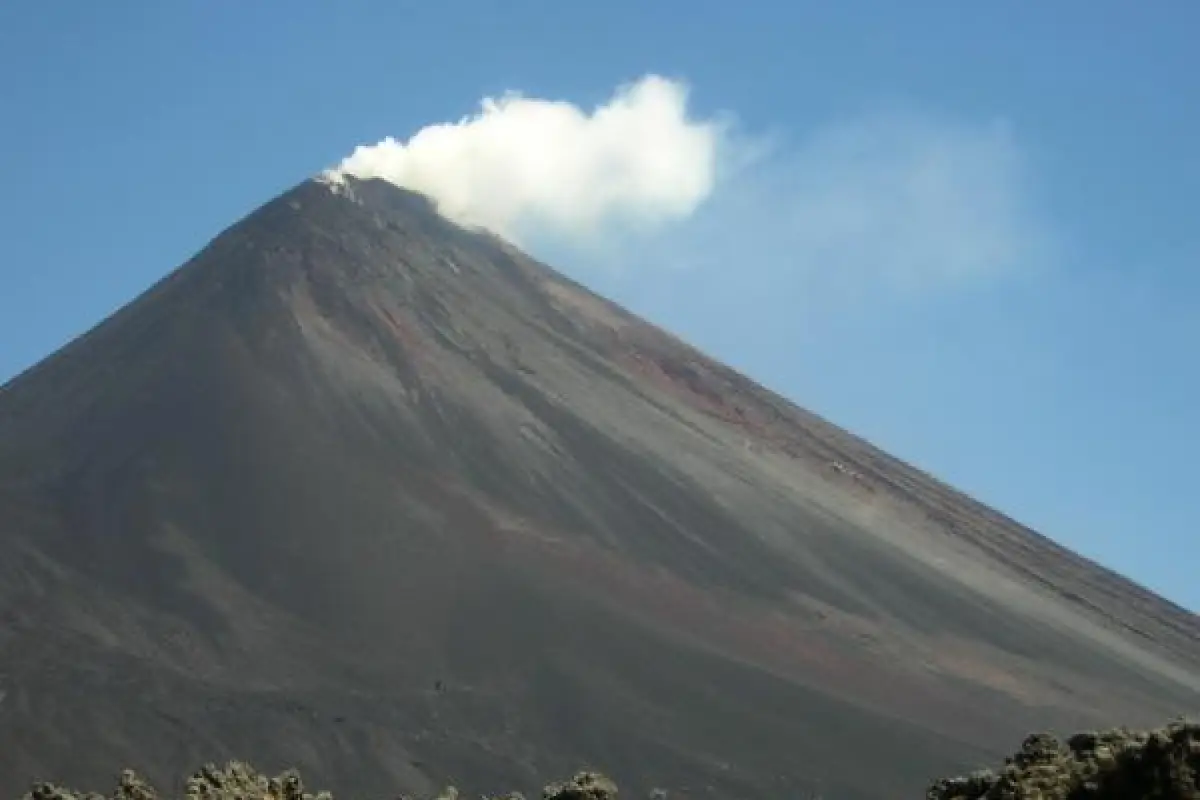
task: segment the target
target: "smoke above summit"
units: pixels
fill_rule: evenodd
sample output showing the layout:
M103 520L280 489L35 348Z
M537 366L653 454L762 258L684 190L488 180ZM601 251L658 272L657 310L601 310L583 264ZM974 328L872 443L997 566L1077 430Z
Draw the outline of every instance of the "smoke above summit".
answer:
M330 174L382 179L432 197L444 215L462 223L481 226L517 240L532 232L585 240L614 225L643 231L691 215L713 190L724 127L718 120L695 120L688 113L688 86L654 74L618 88L608 101L588 112L569 102L528 97L516 92L482 100L479 112L460 121L426 126L404 141L389 137L375 144L359 146Z
M1056 258L1061 238L1039 202L1037 178L1007 117L963 118L916 106L872 106L832 119L805 119L797 129L745 130L731 112L700 116L690 108L687 82L649 74L618 87L591 110L576 102L535 97L513 91L483 99L475 113L454 122L426 125L404 140L391 137L356 148L325 177L380 178L430 197L444 215L464 225L487 228L545 259L594 275L619 273L645 281L658 272L669 285L684 268L695 282L707 274L726 309L734 289L768 285L753 302L758 317L766 298L828 309L835 298L859 303L873 294L889 304L897 291L920 296L1038 273ZM727 281L731 264L737 266L737 282Z

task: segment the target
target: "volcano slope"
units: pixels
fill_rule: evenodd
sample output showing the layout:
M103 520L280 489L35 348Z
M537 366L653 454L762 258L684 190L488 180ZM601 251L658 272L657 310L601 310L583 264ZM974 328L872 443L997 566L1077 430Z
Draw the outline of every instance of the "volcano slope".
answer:
M379 181L304 181L236 224L140 298L0 391L0 792L12 796L38 777L96 786L125 764L163 784L207 761L246 757L270 770L296 765L313 781L348 794L430 790L450 779L464 789L538 786L541 777L601 766L633 793L657 784L684 796L774 797L818 791L837 798L918 795L933 777L991 762L1030 729L1146 724L1199 706L1200 626L1194 616L1099 568L747 380L489 235L446 222L424 198ZM864 771L860 748L885 755Z

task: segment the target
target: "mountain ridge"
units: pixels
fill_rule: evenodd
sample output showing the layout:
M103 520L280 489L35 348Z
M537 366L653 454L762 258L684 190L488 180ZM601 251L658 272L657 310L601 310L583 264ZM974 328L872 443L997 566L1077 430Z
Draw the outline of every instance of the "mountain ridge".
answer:
M0 768L0 789L16 789L34 768L85 783L101 765L143 754L153 777L232 752L385 787L433 785L435 768L491 786L521 776L574 770L580 758L644 779L702 774L727 793L767 797L769 774L834 781L848 797L957 770L1031 728L1168 715L1200 700L1200 623L1184 610L1051 542L722 365L492 236L445 221L426 198L379 181L352 181L339 189L308 179L246 216L134 301L0 390L0 543L11 556L0 570L0 613L14 620L0 640L0 672L20 675L0 716L0 746L19 754L12 776ZM841 774L840 746L886 732L898 741L895 763L879 776ZM120 732L69 772L58 762L99 729ZM134 723L114 720L139 692L153 699Z

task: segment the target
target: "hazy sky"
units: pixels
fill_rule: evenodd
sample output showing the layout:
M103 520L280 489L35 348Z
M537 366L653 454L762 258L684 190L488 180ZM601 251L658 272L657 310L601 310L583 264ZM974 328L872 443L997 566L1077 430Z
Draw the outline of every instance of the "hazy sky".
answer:
M8 0L0 5L0 166L9 186L0 196L0 382L88 328L190 255L226 225L298 180L331 167L383 175L437 195L447 213L502 229L540 256L795 399L1064 543L1195 609L1200 607L1200 474L1192 455L1200 446L1200 50L1200 3L1160 2L848 2L813 4L609 0L602 3L157 0Z

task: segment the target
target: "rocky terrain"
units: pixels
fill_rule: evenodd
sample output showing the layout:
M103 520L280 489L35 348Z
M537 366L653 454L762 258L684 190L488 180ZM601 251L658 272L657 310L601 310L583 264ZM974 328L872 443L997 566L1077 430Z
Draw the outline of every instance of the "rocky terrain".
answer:
M205 762L243 758L272 771L291 765L349 795L434 794L452 775L466 795L603 765L635 796L657 787L693 797L917 796L933 779L997 760L1027 731L1146 725L1200 707L1200 622L1191 614L1069 551L742 376L490 235L450 225L424 198L379 181L350 181L343 187L306 180L248 215L124 309L0 389L0 794L16 796L43 775L84 786L110 780L112 764L128 764L159 786Z

